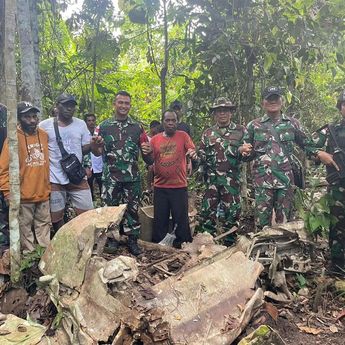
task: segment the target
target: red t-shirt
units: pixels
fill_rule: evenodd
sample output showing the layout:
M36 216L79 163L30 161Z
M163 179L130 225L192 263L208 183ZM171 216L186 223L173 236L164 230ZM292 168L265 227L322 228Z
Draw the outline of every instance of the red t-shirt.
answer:
M188 134L182 131L176 131L172 137L165 136L164 133L159 133L152 138L150 143L153 150L154 162L154 186L162 188L181 188L187 186L186 169L186 153L189 148L195 149L195 146Z

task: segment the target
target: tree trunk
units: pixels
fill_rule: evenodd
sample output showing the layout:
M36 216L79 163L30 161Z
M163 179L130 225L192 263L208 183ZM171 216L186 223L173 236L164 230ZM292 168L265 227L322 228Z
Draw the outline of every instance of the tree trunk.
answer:
M13 283L17 283L20 278L20 238L18 218L19 213L20 197L19 162L18 156L17 123L16 109L17 101L16 76L15 44L16 32L16 0L5 0L5 27L4 52L5 56L4 63L4 76L6 104L8 108L7 116L8 128L9 149L11 153L10 158L9 174L10 178L10 209L9 216L10 238L11 272L11 279Z
M5 92L4 73L4 42L5 22L5 2L4 0L0 0L0 103L6 104L5 103Z
M33 39L31 27L31 18L29 0L17 0L17 19L19 38L20 47L21 69L21 76L20 99L27 102L35 103L35 93L36 89L35 84L36 84L35 73L35 60L33 44Z
M100 25L100 21L101 19L99 15L97 18L96 32L95 35L93 42L93 52L92 63L93 73L91 85L91 108L90 106L91 113L95 113L95 86L97 78L96 72L97 68L97 51L99 35Z
M168 29L167 8L167 0L163 0L163 11L164 33L164 61L160 76L161 86L161 104L162 112L164 112L166 108L166 78L168 70L169 56L169 44Z
M42 98L41 89L40 62L39 39L39 29L37 9L37 5L39 1L29 1L30 5L31 21L31 26L34 57L35 80L34 102L33 102L35 106L42 110L41 96Z

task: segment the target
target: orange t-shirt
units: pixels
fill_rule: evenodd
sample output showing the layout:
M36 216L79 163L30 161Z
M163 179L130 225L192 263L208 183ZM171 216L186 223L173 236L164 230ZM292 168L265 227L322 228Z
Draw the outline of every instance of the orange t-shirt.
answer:
M165 136L164 132L156 135L151 139L150 143L153 151L154 161L154 186L161 188L182 188L187 186L186 167L186 153L190 148L195 149L195 146L188 134L182 131L176 131L173 137Z
M47 201L50 195L49 164L48 141L48 134L43 130L38 127L36 134L30 135L24 133L21 128L17 128L19 164L21 203L33 203ZM0 190L3 191L5 197L9 197L9 164L10 154L8 144L8 139L6 139L0 158Z

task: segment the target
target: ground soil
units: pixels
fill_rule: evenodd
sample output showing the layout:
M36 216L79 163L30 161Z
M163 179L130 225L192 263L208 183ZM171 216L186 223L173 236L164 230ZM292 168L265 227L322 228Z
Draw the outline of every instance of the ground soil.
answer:
M327 275L325 268L327 261L327 244L321 242L316 255L319 259L314 263L312 272L305 276L308 293L304 296L297 295L300 287L295 275L288 276L288 287L295 297L294 302L287 304L277 303L269 301L259 310L238 340L249 334L259 326L265 324L276 330L287 345L312 345L316 344L329 345L345 345L345 291L336 291L335 284L340 278ZM32 282L37 280L39 273L35 264L33 269L24 274L24 283L28 296L21 290L14 293L12 300L12 305L9 311L24 318L27 311L35 319L49 326L56 313L55 308L46 297L45 293ZM141 277L143 281L149 285L158 282L162 272L158 270L154 271L149 261L162 263L160 253L149 253L141 259L141 264L146 264L148 268ZM240 233L244 234L253 231L253 217L241 221ZM179 270L181 266L179 260L175 260L171 254L165 254L167 261L169 271ZM0 305L3 298L6 292L0 290ZM127 255L126 248L122 246L120 252ZM317 335L306 333L316 331ZM10 291L10 284L8 284L8 291ZM343 313L344 317L339 317Z

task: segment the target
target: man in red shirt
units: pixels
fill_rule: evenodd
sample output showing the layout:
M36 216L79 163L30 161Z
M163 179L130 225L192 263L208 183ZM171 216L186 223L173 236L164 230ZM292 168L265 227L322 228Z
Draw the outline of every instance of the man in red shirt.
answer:
M195 147L189 135L182 131L177 131L177 114L171 110L167 110L163 115L163 124L164 132L155 135L151 140L150 144L152 151L151 155L154 165L154 215L153 242L158 243L164 238L168 231L170 213L171 211L176 237L173 246L179 248L183 242L190 242L192 239L190 231L188 215L188 197L186 171L186 157L196 158ZM143 153L146 150L143 146ZM143 145L148 147L148 144Z

